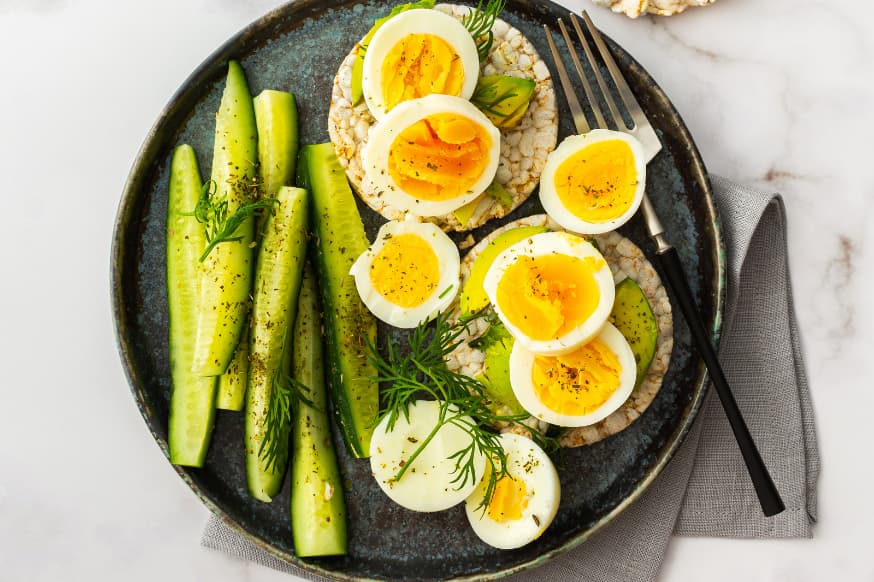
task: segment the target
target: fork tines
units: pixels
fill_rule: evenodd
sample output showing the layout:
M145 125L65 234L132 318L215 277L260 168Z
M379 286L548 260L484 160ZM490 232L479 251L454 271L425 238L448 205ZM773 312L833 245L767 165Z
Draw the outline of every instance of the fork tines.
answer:
M571 13L570 21L582 46L587 64L598 86L601 96L609 111L603 111L598 99L581 62L565 23L559 18L558 26L566 44L575 68L582 83L586 98L598 128L607 128L611 125L616 129L633 135L642 142L648 162L661 148L658 138L631 91L597 29L593 25L587 13L583 10L582 17L586 29L607 69L621 101L632 122L631 126L627 125L602 74L589 42L584 34L578 18ZM577 131L582 134L588 132L590 127L576 94L548 25L543 26L563 89L568 101ZM605 121L608 112L610 121Z

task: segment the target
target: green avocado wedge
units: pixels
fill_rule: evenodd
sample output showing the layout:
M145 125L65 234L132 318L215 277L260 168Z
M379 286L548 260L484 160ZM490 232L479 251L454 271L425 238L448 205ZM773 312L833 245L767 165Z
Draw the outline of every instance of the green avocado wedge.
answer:
M491 323L489 328L485 335L477 340L475 346L484 352L483 372L478 378L485 388L486 395L491 402L489 407L496 411L502 405L509 409L509 414L515 415L526 413L513 392L510 380L509 361L514 342L513 338L502 323L496 320Z
M460 305L462 312L468 314L477 312L487 306L489 302L483 286L486 274L496 258L505 250L511 246L529 237L550 230L545 226L527 226L512 229L500 234L483 249L472 265L470 275L461 291L460 300Z
M646 374L653 360L657 345L658 335L658 326L650 305L645 295L637 283L632 278L626 278L616 285L616 291L613 309L609 319L612 324L618 329L628 342L634 354L637 365L637 370L635 386L639 386Z

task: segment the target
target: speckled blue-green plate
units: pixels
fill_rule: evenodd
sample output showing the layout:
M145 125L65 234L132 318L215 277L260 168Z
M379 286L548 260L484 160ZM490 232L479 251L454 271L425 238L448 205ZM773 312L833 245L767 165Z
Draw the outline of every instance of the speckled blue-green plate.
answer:
M417 514L390 503L370 476L369 461L351 459L339 445L349 519L349 554L344 557L304 560L294 557L288 510L288 485L272 504L263 504L247 496L243 452L243 415L219 411L210 451L203 469L176 468L181 476L207 506L249 540L277 556L314 572L341 578L414 579L495 577L537 565L585 540L635 500L666 465L687 432L702 400L705 370L692 350L686 324L676 317L674 351L664 385L646 412L625 431L588 447L566 450L559 465L563 498L556 520L539 540L515 551L500 551L483 544L470 530L462 507L435 514ZM144 143L124 189L115 228L112 262L113 306L120 353L138 406L152 434L165 454L170 384L167 350L167 314L165 284L164 235L169 159L174 146L185 141L196 148L203 172L208 176L214 119L229 58L242 61L254 95L266 88L289 90L298 96L303 144L327 141L327 114L333 74L354 43L367 32L374 18L388 12L384 2L302 0L282 6L249 26L208 57L173 96ZM662 140L665 149L648 165L647 189L681 257L704 318L717 338L724 293L723 253L719 227L704 166L688 131L665 95L636 61L608 39L609 46ZM503 17L525 33L548 63L552 63L541 25L569 15L565 9L546 1L510 0ZM504 222L540 211L535 196L505 220L490 222L475 233L479 237ZM651 255L639 216L622 231ZM572 132L571 119L557 86L561 116L560 139ZM376 214L362 207L362 214L370 232L382 221Z

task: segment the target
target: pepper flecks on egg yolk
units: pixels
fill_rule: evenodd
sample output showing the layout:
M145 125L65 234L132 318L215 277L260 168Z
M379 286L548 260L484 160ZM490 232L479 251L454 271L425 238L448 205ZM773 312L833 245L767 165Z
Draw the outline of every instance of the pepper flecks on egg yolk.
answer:
M522 515L528 504L527 486L522 479L515 479L508 474L496 481L494 493L488 505L487 514L493 520L499 523L521 519Z
M438 36L427 34L409 34L392 47L382 64L381 84L386 112L401 102L435 93L459 96L465 79L462 61L451 45Z
M603 260L590 257L581 258L556 253L534 257L522 256L508 267L497 286L497 303L510 322L524 334L535 340L544 341L559 338L578 326L592 315L599 303L600 293L594 274L603 265Z
M370 270L370 280L375 290L392 303L404 308L411 308L420 305L434 293L440 280L439 263L435 253L425 240L415 234L405 234L391 237L374 258Z
M579 416L591 413L605 403L620 385L620 363L618 357L600 339L595 339L567 355L554 357L544 356L535 356L532 368L532 382L535 393L542 403L552 410L561 414Z
M579 218L589 222L604 222L622 215L634 202L639 178L636 170L634 153L627 142L616 139L594 142L568 158L558 167L555 177L555 188L561 201L568 210Z
M403 130L393 142L389 154L388 170L392 179L407 193L421 200L436 201L448 200L468 192L480 178L488 165L492 139L481 125L462 115L451 113L438 113L424 118Z

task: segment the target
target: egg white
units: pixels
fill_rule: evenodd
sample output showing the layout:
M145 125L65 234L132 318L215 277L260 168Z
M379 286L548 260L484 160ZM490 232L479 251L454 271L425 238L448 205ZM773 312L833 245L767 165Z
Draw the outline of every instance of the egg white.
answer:
M639 208L644 195L646 178L646 160L641 143L634 137L624 132L602 129L595 129L585 134L569 136L553 151L549 154L541 176L539 195L541 203L549 216L567 230L583 234L601 234L618 228L627 222ZM634 157L637 183L632 203L622 214L604 222L589 222L577 216L565 206L558 194L555 181L556 171L569 157L595 143L608 140L619 140L628 143Z
M507 458L507 467L511 476L524 482L526 489L527 506L523 509L519 519L500 522L493 520L487 512L478 507L485 495L486 481L482 481L476 490L467 498L465 507L468 520L476 535L487 544L500 549L512 549L521 547L538 538L551 523L555 516L560 502L560 486L558 474L552 462L543 450L528 438L512 433L503 433L499 438Z
M377 124L371 128L362 156L365 178L371 185L370 189L389 206L412 215L424 217L444 215L476 199L491 183L497 171L500 160L500 132L484 114L467 100L445 95L433 94L425 97L404 102L395 107ZM403 190L393 179L388 171L391 146L399 134L412 125L427 117L441 113L451 113L466 117L484 129L491 142L487 164L477 182L467 191L453 198L439 201L421 200Z
M569 427L587 426L597 423L611 414L625 402L633 390L636 376L636 364L634 355L626 339L612 324L606 323L597 337L603 343L616 355L620 366L619 386L601 406L586 415L569 415L553 410L540 401L535 392L532 380L532 367L536 354L529 351L516 342L510 354L510 380L513 391L523 408L537 418L554 425Z
M509 247L496 258L486 274L484 285L486 293L498 316L519 345L532 352L547 355L559 355L568 353L597 335L607 320L612 309L615 296L615 287L611 271L603 257L593 245L581 237L565 232L549 232L534 235ZM508 268L522 256L535 257L550 254L562 254L582 258L591 257L602 260L603 264L593 275L599 291L599 301L589 318L563 336L548 340L538 340L530 337L512 323L497 301L498 286Z
M387 114L382 88L382 64L393 47L406 36L412 34L429 34L440 38L450 46L460 58L464 75L460 97L467 100L473 95L479 75L479 57L475 42L469 32L460 21L449 15L433 9L413 9L399 14L386 21L375 33L366 50L362 71L362 91L367 105L374 118L380 120Z
M367 308L379 319L393 326L401 328L411 328L431 318L449 306L457 294L460 286L460 259L458 249L449 237L436 225L411 221L398 222L391 221L384 224L380 229L373 244L357 258L350 270L350 274L354 276L359 295ZM371 264L389 239L404 234L416 235L427 243L437 257L439 273L439 279L436 287L422 304L409 308L393 303L374 288L370 276Z
M441 511L458 504L468 497L477 486L485 471L486 459L483 454L475 454L474 461L476 479L469 481L460 488L453 481L458 475L455 461L448 456L471 445L471 437L465 430L451 423L442 426L400 479L395 481L394 477L414 452L438 424L440 405L437 401L419 400L409 407L409 419L400 414L392 430L388 430L388 417L384 418L376 427L371 438L370 455L372 474L385 494L396 503L408 509L423 512ZM450 405L450 411L458 412L456 407ZM470 417L461 417L472 423Z

